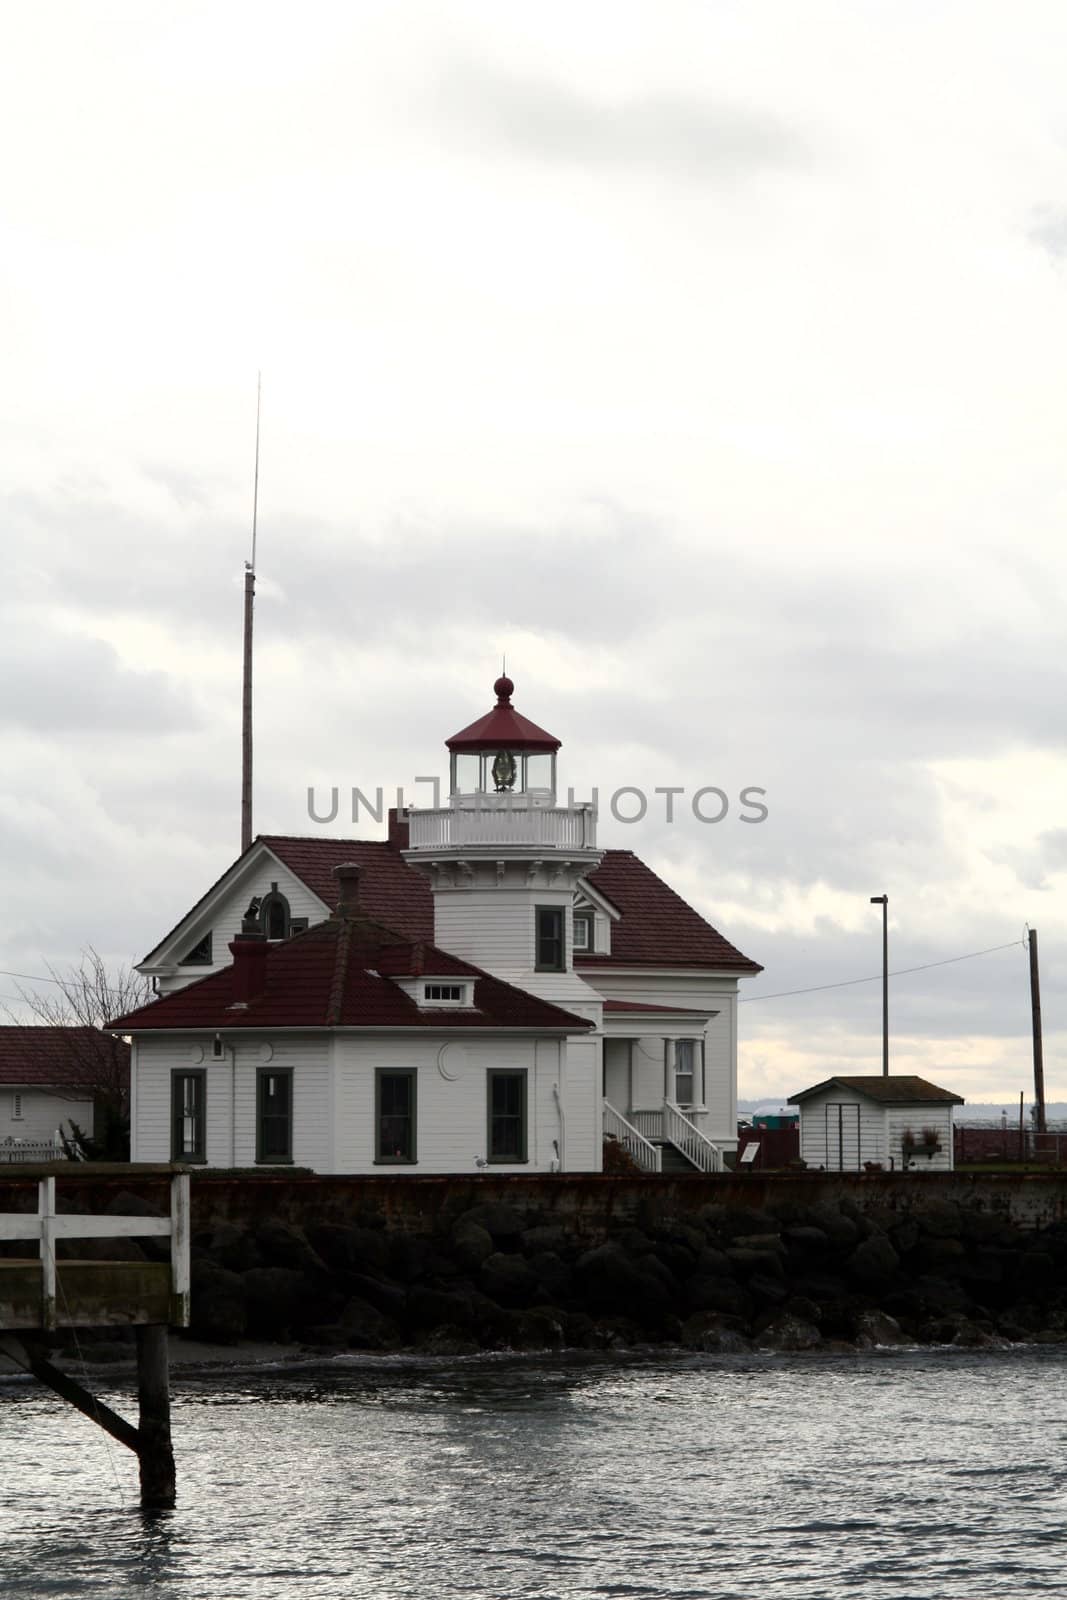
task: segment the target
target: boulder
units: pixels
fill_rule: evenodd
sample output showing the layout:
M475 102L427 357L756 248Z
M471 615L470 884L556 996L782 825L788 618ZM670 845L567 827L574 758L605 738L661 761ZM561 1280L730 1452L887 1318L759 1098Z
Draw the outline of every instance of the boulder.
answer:
M194 1249L232 1272L243 1272L254 1266L263 1264L248 1229L231 1223L223 1223L206 1232L197 1234L193 1241ZM162 1244L167 1245L169 1254L169 1241L163 1239Z
M388 1272L403 1284L413 1284L422 1277L430 1251L429 1243L420 1236L399 1232L387 1236L389 1253L388 1258Z
M353 1295L347 1302L342 1313L339 1325L343 1333L345 1342L352 1348L372 1350L380 1350L392 1347L399 1342L399 1333L395 1322L365 1300Z
M341 1271L372 1272L384 1270L388 1259L388 1243L383 1231L362 1226L319 1223L309 1225L306 1230L308 1242L330 1268Z
M888 1238L882 1234L873 1234L857 1244L847 1259L846 1265L850 1275L859 1282L868 1286L887 1284L895 1277L899 1267L899 1256Z
M812 1324L792 1316L787 1312L780 1312L759 1332L756 1343L759 1348L787 1352L804 1351L816 1348L822 1343L822 1335L819 1329Z
M301 1272L278 1266L253 1268L241 1275L241 1282L244 1288L248 1332L251 1336L286 1341L299 1326L320 1324L330 1319L320 1314L320 1307L307 1293L307 1281Z
M470 1329L474 1324L475 1316L470 1294L460 1291L449 1291L431 1288L423 1285L412 1286L407 1297L407 1321L414 1328L424 1330L447 1325Z
M266 1268L282 1268L297 1272L325 1270L325 1263L317 1252L313 1250L303 1230L281 1221L271 1219L259 1225L254 1234L255 1248Z
M878 1310L863 1310L856 1315L854 1329L854 1341L859 1348L867 1349L888 1346L898 1346L909 1342L898 1321L886 1312Z
M747 1279L757 1274L780 1278L784 1276L782 1258L778 1252L731 1246L724 1252L734 1271L743 1279Z
M684 1348L703 1352L719 1354L733 1354L746 1352L752 1348L750 1341L736 1330L724 1324L714 1313L698 1312L689 1317L682 1325L680 1341Z
M457 1223L450 1232L448 1246L457 1265L466 1273L475 1274L480 1266L494 1251L493 1239L488 1230L481 1224L465 1218Z
M853 1218L845 1215L837 1208L827 1203L821 1203L811 1208L812 1223L823 1231L833 1245L838 1247L855 1245L860 1239L861 1230Z
M524 1253L531 1256L545 1252L553 1252L558 1253L567 1249L573 1237L559 1224L540 1224L523 1230L521 1237L521 1246Z
M573 1290L573 1282L571 1268L559 1255L552 1251L546 1250L530 1256L530 1267L541 1286L550 1304L555 1305L570 1299Z
M349 1337L345 1328L339 1322L306 1327L302 1332L302 1343L306 1346L326 1349L343 1348L349 1344Z
M814 1257L825 1253L830 1246L830 1238L825 1229L811 1224L797 1224L785 1228L784 1237L787 1248L800 1257Z
M789 1296L789 1291L781 1276L772 1276L765 1273L757 1273L748 1279L746 1286L748 1292L759 1305L781 1306Z
M498 1201L491 1201L472 1207L457 1218L454 1227L458 1227L461 1223L470 1222L480 1225L490 1234L494 1244L506 1243L517 1248L523 1232L530 1224L530 1220L509 1204Z
M189 1336L209 1342L227 1344L235 1342L245 1335L247 1325L245 1284L242 1276L208 1260L195 1260L191 1268L190 1320Z
M930 1238L947 1239L959 1239L963 1233L963 1214L959 1205L948 1200L930 1200L914 1213L922 1233Z
M511 1309L529 1307L543 1294L536 1274L523 1256L496 1252L483 1261L479 1275L479 1285L483 1293L500 1305Z

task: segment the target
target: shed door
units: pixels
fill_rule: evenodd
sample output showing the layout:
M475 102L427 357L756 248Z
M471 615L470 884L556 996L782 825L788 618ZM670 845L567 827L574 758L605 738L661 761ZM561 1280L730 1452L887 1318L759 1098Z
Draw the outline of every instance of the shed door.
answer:
M860 1106L855 1103L827 1103L825 1107L827 1170L860 1170Z

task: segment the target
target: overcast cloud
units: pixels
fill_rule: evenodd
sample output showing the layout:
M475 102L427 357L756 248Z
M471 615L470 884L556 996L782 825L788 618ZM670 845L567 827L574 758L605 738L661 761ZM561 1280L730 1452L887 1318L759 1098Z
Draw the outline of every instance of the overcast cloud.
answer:
M256 370L264 371L257 645L257 828L310 833L306 787L394 787L445 767L444 738L484 710L504 651L522 710L563 738L562 783L601 793L603 842L636 850L767 970L745 986L741 1094L786 1094L837 1067L878 1070L881 996L877 982L763 1002L757 997L878 973L881 927L870 894L890 893L892 966L919 966L1014 941L1014 947L893 982L894 1061L979 1099L1011 1098L1031 1080L1024 923L1040 927L1049 1095L1067 1099L1067 668L1065 656L1067 118L1061 94L1067 15L1059 5L778 3L309 6L54 4L13 12L0 68L0 130L19 155L0 175L2 501L0 866L6 901L0 968L37 974L93 943L117 961L142 955L233 858L238 837L241 585L250 527ZM698 822L687 800L703 784L722 787L732 808L719 825ZM614 820L607 801L624 784L650 794L641 823ZM767 789L768 820L746 826L736 799L747 784ZM686 789L671 826L654 788Z

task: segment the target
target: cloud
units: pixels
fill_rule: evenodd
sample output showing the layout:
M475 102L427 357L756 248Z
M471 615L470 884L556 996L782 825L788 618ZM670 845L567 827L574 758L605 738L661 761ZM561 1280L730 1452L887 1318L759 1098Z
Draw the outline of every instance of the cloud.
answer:
M132 670L123 664L113 646L102 639L66 634L46 626L20 624L0 615L0 678L11 690L0 704L0 726L19 727L47 736L85 736L112 741L152 738L197 726L198 717L165 673L153 669Z
M454 64L438 77L429 103L436 126L445 125L492 154L502 147L546 163L571 165L599 171L638 172L696 180L732 178L805 165L811 158L810 138L778 114L760 107L670 93L650 93L609 101L544 78L524 77L468 61Z

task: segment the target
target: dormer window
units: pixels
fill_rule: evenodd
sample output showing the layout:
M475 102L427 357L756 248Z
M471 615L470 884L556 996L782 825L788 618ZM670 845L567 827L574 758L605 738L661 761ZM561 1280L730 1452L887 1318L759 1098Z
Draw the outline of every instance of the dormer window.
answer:
M470 986L463 982L427 982L423 984L422 996L423 1004L433 1006L466 1006L470 1004L468 996Z
M594 947L594 920L592 912L576 911L573 918L573 948L575 952L591 952Z
M189 966L212 966L212 934L209 930L180 960L178 965Z
M280 941L289 937L291 930L291 920L289 903L285 896L281 894L276 882L271 884L270 892L261 901L258 914L260 926L267 941Z

